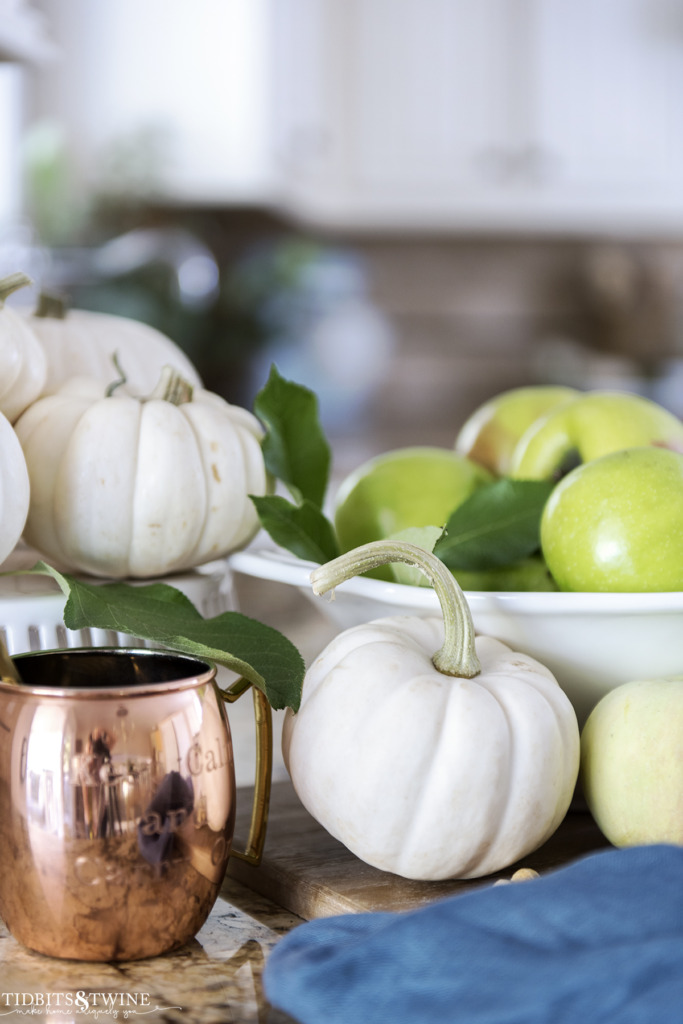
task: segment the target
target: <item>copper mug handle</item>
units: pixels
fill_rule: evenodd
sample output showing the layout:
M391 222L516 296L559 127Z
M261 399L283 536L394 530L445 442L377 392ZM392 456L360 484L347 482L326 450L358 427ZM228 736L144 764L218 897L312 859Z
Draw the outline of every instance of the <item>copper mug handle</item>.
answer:
M251 818L246 848L243 852L232 848L230 855L253 865L258 865L261 860L265 841L272 780L273 748L272 709L264 693L243 677L241 677L228 688L218 689L225 702L231 704L238 700L247 690L252 689L256 730L256 758L254 791Z

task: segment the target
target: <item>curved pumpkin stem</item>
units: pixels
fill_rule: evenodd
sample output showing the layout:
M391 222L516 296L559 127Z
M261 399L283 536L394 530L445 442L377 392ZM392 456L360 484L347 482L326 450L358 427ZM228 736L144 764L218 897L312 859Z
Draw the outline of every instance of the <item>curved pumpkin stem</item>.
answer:
M16 272L0 279L0 309L7 298L14 292L21 288L33 284L32 280L24 272Z
M54 293L41 292L38 297L37 305L33 315L36 317L46 319L65 319L67 314L67 300L61 296Z
M445 636L442 648L434 654L432 661L439 671L451 676L471 678L482 670L475 648L475 632L470 608L463 592L450 570L433 554L414 544L392 540L380 540L356 548L314 570L310 577L314 593L319 596L331 590L344 581L387 563L399 561L415 566L425 574L437 595L443 615Z
M114 352L112 356L112 361L115 368L119 374L119 378L111 382L106 389L105 393L105 397L112 397L118 388L125 385L128 379L126 374L120 364L118 352Z
M167 365L162 368L160 379L153 391L143 401L158 400L167 401L177 405L192 401L193 393L193 387L173 366Z
M177 370L170 365L166 365L162 369L159 381L150 394L138 399L143 402L158 400L166 401L177 406L192 401L194 389L192 384L185 379ZM120 373L120 378L109 385L105 393L106 397L111 397L118 388L126 384L128 378L120 365L118 358L118 353L114 353L112 360L116 369Z

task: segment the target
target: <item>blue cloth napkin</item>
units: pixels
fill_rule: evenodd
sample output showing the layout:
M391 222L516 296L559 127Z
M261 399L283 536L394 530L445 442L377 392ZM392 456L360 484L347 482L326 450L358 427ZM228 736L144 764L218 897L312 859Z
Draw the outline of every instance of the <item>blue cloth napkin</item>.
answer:
M304 923L280 940L266 966L262 982L269 1002L305 1024L592 1024L683 1024L683 848L664 844L598 852L536 879L497 886L477 887L410 912L343 915Z

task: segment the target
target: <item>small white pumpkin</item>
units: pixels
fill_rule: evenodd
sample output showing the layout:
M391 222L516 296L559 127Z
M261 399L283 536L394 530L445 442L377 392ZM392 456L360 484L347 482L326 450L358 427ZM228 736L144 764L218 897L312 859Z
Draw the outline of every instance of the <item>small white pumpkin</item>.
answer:
M14 291L32 283L25 274L19 272L0 279L0 412L12 423L41 394L47 378L47 362L45 354L33 330L19 312L5 306L5 301Z
M441 601L443 617L389 617L351 628L334 638L306 672L299 712L287 712L283 728L283 756L298 796L315 819L362 860L378 868L412 879L474 878L502 870L541 846L561 824L572 798L579 767L579 730L574 709L552 674L541 664L492 638L475 635L468 603L451 573L435 556L412 544L381 540L358 548L315 570L311 576L315 593L324 593L350 577L394 560L415 565L428 575Z
M249 495L264 495L268 483L261 447L262 427L252 414L203 389L192 389L167 367L157 390L146 400L131 395L122 387L115 387L107 398L100 382L87 378L72 378L55 394L37 400L18 421L15 428L25 454L31 485L31 500L24 535L26 542L64 568L112 578L149 578L187 569L221 557L247 543L259 528L257 516Z
M42 295L36 312L23 311L22 315L42 345L47 363L43 394L54 394L64 382L75 375L91 376L108 386L112 378L115 356L126 377L131 392L142 395L149 394L156 385L163 367L169 364L193 386L200 387L202 382L195 367L180 347L163 333L149 325L130 318L112 314L76 309L67 309L60 300Z
M15 431L5 416L0 413L0 564L10 555L21 537L29 507L29 477L23 452Z

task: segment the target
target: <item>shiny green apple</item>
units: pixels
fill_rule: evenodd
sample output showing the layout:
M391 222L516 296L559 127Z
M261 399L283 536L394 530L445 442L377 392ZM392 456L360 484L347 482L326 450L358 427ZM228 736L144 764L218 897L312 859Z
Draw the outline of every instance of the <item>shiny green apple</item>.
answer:
M375 457L362 464L343 481L336 495L333 509L335 526L341 549L345 551L374 540L387 538L410 527L444 526L451 512L479 487L491 481L491 474L473 461L449 449L432 446L417 446L393 450ZM382 578L391 579L391 569L383 567L378 573Z
M635 592L683 591L683 454L658 447L642 447L615 452L575 468L560 481L553 490L544 509L540 526L541 549L547 565L559 588L568 591Z
M598 826L609 841L619 847L657 843L683 844L683 677L628 682L607 693L591 712L582 730L580 782L585 800Z
M481 464L498 476L506 475L510 470L512 454L518 442L526 431L540 416L579 395L576 389L564 386L529 385L508 390L493 397L477 408L461 427L455 442L455 450Z
M533 423L519 440L511 458L510 475L518 479L560 479L569 469L618 450L648 445L683 451L683 421L655 402L633 393L613 391L594 391L583 394L544 414Z

